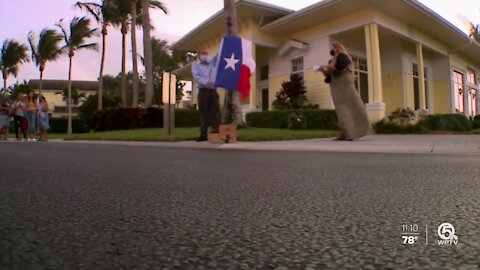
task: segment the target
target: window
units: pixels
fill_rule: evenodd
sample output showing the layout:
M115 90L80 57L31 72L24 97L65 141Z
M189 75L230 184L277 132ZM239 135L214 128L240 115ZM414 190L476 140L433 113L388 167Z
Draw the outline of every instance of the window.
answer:
M469 68L467 68L467 79L468 83L475 85L476 83L476 74L474 70Z
M477 88L476 83L477 83L475 70L471 69L472 68L467 68L467 84L468 82L467 89L468 97L469 111L469 115L473 117L474 116L476 115L478 110L477 105Z
M463 80L464 74L458 71L454 71L453 78L454 88L455 102L455 106L456 112L460 113L464 112L464 82Z
M420 108L420 93L419 76L418 65L414 63L412 65L413 75L414 95L414 102L415 110L421 109ZM428 70L425 66L424 69L424 73L425 93L425 108L428 109L429 107L429 89L428 74Z
M268 80L269 74L269 66L267 65L265 65L260 67L260 81Z
M355 84L356 88L360 95L364 103L368 103L368 71L367 60L363 58L356 57L352 57L354 70L355 80Z
M299 57L291 60L292 66L292 70L291 75L296 74L303 78L304 78L304 64L303 57Z

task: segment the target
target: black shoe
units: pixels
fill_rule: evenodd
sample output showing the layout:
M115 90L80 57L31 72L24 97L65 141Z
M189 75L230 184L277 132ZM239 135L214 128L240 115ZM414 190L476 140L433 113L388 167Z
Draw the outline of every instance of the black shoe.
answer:
M196 141L198 142L207 141L208 140L207 137L203 136L199 136L201 137L198 137Z

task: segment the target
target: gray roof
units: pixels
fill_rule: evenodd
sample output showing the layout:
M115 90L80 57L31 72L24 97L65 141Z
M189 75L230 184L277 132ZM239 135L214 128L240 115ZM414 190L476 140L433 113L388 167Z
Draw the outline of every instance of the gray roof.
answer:
M79 91L97 91L98 89L98 81L72 81L72 89L78 88ZM42 89L47 90L62 90L66 88L67 86L68 81L66 80L43 80L43 82ZM33 89L37 90L39 87L40 80L36 79L33 79L29 81L29 83Z

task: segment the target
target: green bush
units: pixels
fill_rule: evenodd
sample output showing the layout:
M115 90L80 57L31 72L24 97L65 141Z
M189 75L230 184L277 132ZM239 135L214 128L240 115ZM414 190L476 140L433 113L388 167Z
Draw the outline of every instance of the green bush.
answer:
M97 94L93 95L89 95L79 108L79 118L81 118L90 121L95 111L97 111ZM104 95L102 97L102 102L103 108L117 107L120 102L120 98L118 97L111 97Z
M151 108L110 108L100 111L96 111L93 115L90 124L90 128L96 131L121 130L140 128L144 128L163 127L163 108L149 107ZM195 127L200 125L200 116L198 111L187 109L175 109L175 125L178 127Z
M383 119L375 123L373 127L376 133L381 134L398 134L411 133L415 132L415 126L407 123L408 124L403 124L396 122L388 121L385 119Z
M472 123L472 128L475 129L480 129L480 115L477 115L473 118Z
M68 119L66 118L51 118L49 119L50 125L50 129L47 131L50 133L66 133L67 131ZM89 129L88 122L80 118L73 118L72 121L72 132L75 133L84 133L89 132Z
M459 114L437 114L433 115L428 115L423 119L418 122L414 125L406 123L403 124L397 121L388 121L384 119L374 124L374 128L377 133L384 134L390 134L394 133L398 134L409 133L427 133L435 131L445 131L464 132L468 132L472 130L472 122L463 115Z
M273 111L255 112L247 113L246 118L247 124L252 127L287 129L289 126L289 119L292 114L301 114L304 116L306 124L306 129L313 129L334 130L338 129L337 125L336 114L334 110L322 110L307 109L303 110L285 110Z
M472 122L462 114L438 114L434 115L429 115L424 119L423 119L417 123L416 128L420 131L437 131L435 130L446 131L467 132L472 130Z
M198 110L186 109L176 109L175 112L175 125L178 127L199 127L200 125L200 114Z
M410 122L415 119L415 112L409 108L405 109L403 108L399 108L394 111L388 116L388 120L391 122L397 123L401 125L406 125Z

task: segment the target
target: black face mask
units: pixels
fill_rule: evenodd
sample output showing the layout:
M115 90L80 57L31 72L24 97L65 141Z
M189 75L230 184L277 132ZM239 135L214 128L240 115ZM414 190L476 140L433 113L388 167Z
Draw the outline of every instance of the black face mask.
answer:
M333 50L331 50L330 53L333 57L335 55L335 51Z

